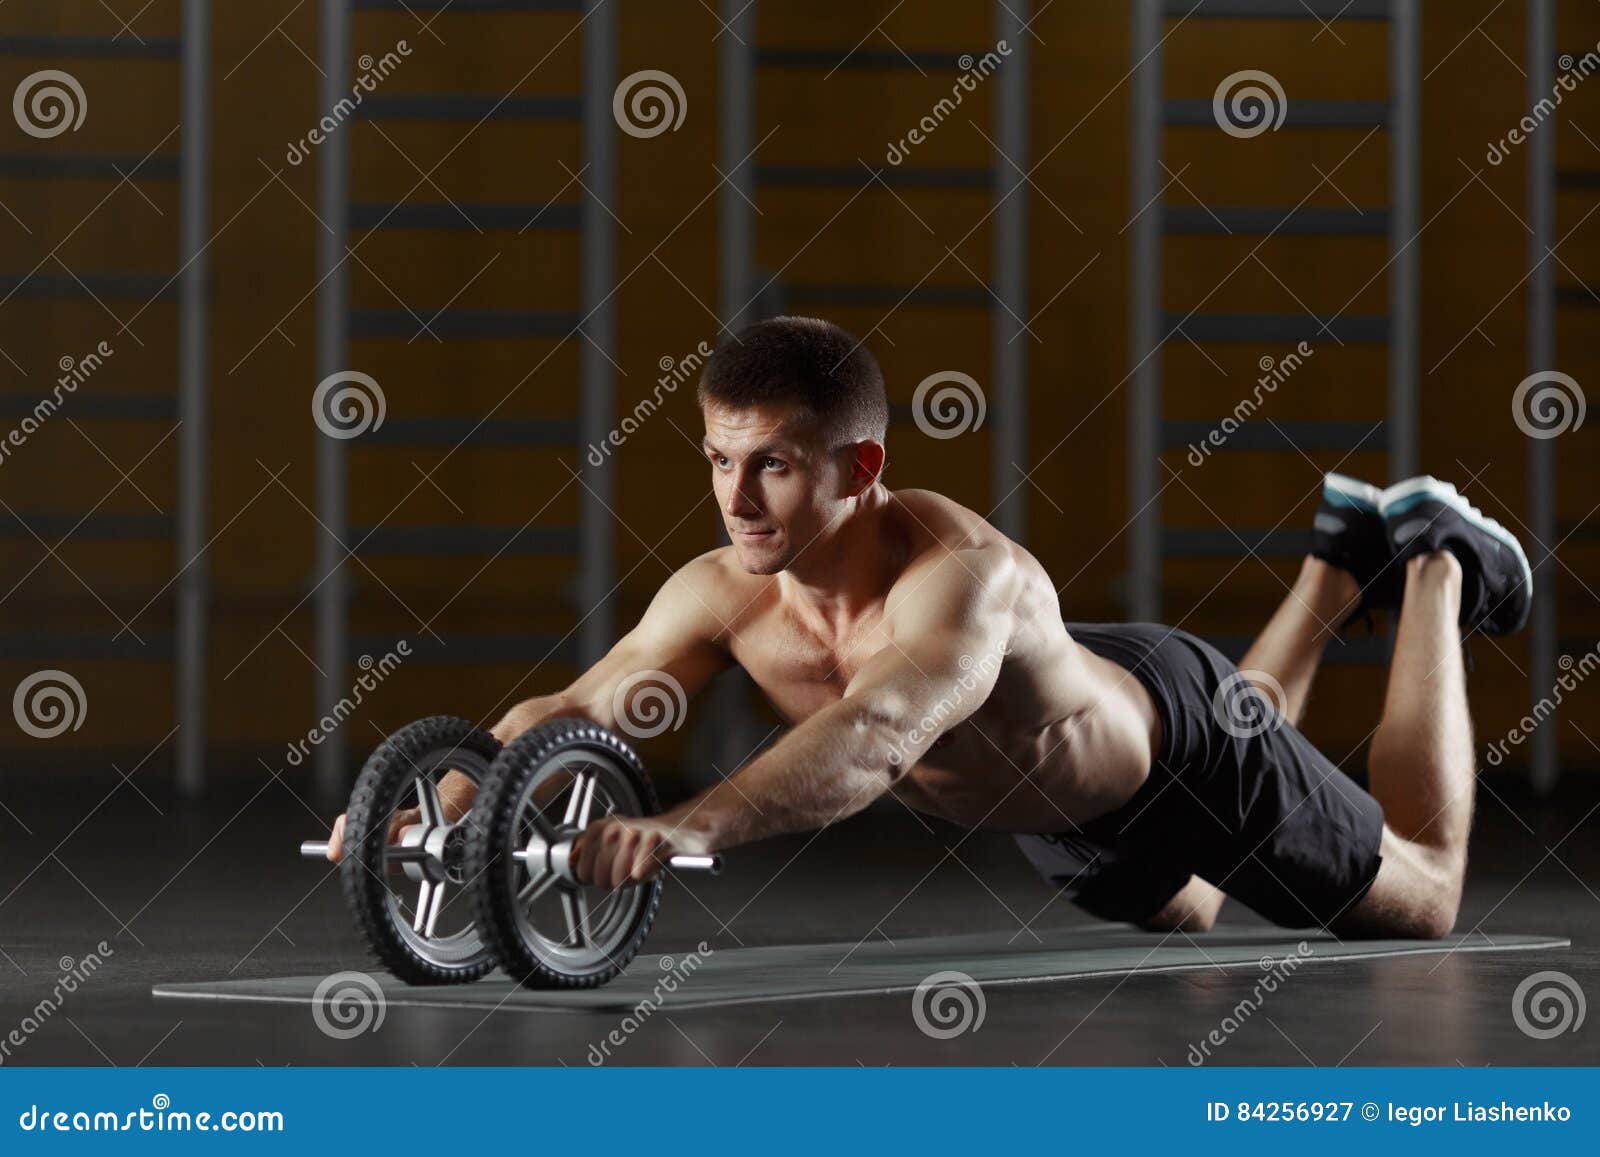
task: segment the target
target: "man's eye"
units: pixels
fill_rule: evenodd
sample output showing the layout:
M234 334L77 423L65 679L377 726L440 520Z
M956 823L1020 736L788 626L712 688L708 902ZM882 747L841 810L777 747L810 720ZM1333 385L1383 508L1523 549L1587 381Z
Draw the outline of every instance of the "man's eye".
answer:
M772 470L778 470L783 468L784 464L781 460L769 457L765 459L763 465L765 469Z

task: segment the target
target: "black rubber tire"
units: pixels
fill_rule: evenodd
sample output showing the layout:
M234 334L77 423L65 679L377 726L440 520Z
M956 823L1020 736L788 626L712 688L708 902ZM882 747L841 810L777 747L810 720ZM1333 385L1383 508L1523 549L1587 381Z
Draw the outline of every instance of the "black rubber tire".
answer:
M616 734L586 720L558 717L532 729L505 746L476 798L466 837L465 870L477 883L472 894L475 922L506 973L528 988L594 988L618 976L644 944L660 903L661 881L659 877L642 886L649 892L621 948L597 968L577 974L548 966L524 940L515 909L516 894L501 858L512 851L513 812L531 780L551 758L568 751L588 749L607 756L627 776L642 803L644 816L660 813L659 799L644 765L632 748Z
M399 979L414 986L462 983L479 979L493 969L496 958L479 930L483 949L460 963L447 963L422 957L397 929L388 901L390 893L382 874L382 857L392 813L397 809L401 790L414 778L416 763L431 753L460 749L472 752L489 765L502 752L498 739L466 720L442 715L419 720L394 733L375 750L358 776L346 814L345 852L341 865L342 888L358 930L379 963Z

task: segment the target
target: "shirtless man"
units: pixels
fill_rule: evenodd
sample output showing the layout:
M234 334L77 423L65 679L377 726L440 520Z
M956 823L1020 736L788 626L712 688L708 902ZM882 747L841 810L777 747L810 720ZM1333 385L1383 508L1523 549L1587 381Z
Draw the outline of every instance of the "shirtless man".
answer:
M1159 930L1206 931L1227 895L1286 927L1325 926L1340 935L1443 937L1452 930L1461 893L1476 774L1461 652L1463 632L1516 630L1527 617L1532 582L1516 539L1431 477L1382 490L1329 474L1309 556L1293 589L1238 667L1192 634L1151 624L1064 624L1054 584L1036 558L974 513L932 491L891 491L883 484L887 407L881 374L869 351L836 326L810 318L776 318L748 328L708 361L699 387L706 461L731 544L693 559L663 586L636 627L566 689L517 704L492 730L504 742L552 716L577 716L614 728L618 685L642 671L664 672L691 694L732 663L742 667L793 729L727 779L655 818L606 818L585 829L574 846L579 878L609 889L655 876L667 855L716 851L774 835L817 829L856 813L884 794L963 826L1014 833L1035 866L1090 913ZM1296 730L1330 633L1368 608L1400 611L1383 717L1371 739L1368 794ZM474 787L454 773L440 785L450 811L463 814ZM338 859L344 817L339 817L329 856Z

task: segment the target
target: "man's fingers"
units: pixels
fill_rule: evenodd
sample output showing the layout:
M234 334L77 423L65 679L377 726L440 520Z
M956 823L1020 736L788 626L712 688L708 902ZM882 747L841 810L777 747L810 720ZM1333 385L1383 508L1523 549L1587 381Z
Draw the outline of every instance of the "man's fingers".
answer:
M334 822L328 843L326 857L329 861L337 863L341 859L345 821L345 814L340 814Z

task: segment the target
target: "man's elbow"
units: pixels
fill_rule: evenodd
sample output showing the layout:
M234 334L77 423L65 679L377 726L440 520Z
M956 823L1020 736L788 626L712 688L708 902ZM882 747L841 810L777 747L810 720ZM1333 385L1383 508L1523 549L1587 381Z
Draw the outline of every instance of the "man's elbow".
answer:
M892 786L907 773L920 753L923 737L919 734L911 703L905 696L896 692L878 692L857 704L851 723L854 761L866 775L883 779L886 788Z

